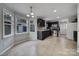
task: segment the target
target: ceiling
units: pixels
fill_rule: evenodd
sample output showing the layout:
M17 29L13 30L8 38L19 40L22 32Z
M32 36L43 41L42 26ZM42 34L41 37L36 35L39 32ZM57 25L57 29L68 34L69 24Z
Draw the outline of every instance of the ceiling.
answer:
M17 12L21 13L25 15L29 13L30 13L30 8L28 7L32 6L33 7L33 11L37 17L38 16L42 17L46 20L53 20L60 19L64 17L72 16L77 14L77 4L73 3L8 3L4 4L6 5L10 8ZM56 10L56 12L53 11ZM58 17L58 18L57 19L57 17Z

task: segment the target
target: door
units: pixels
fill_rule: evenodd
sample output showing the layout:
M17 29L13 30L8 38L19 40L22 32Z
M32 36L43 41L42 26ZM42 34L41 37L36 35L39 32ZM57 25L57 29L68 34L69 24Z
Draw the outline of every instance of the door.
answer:
M32 17L29 21L29 33L31 40L37 40L37 19L33 18Z

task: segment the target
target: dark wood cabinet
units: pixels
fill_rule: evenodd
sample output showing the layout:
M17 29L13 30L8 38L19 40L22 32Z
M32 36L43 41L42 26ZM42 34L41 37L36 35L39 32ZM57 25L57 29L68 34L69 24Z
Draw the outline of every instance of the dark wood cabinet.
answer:
M37 22L38 27L44 27L45 25L45 20L44 20L40 18L39 19L38 17Z
M74 39L77 43L77 31L74 31L73 34Z
M38 31L37 33L37 37L39 40L43 40L49 36L51 35L51 31L49 30L45 31Z

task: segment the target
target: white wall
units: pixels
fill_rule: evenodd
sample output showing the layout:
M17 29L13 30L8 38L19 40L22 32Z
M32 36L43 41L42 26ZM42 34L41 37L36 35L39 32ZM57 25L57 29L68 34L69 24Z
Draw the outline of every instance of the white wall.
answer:
M75 39L73 37L73 31L77 31L77 23L73 23L69 22L70 19L68 17L67 19L63 19L59 21L60 23L59 22L60 28L60 34L66 34L66 37L69 39L73 39L71 40Z
M29 34L28 33L26 34L18 34L14 36L15 35L5 38L2 37L3 32L2 34L3 30L2 27L3 29L2 22L3 24L2 19L3 21L2 16L2 8L6 8L13 14L15 13L9 8L3 4L0 4L0 55L5 55L7 54L3 52L5 52L12 47L13 47L13 45L26 41L30 40L29 39ZM15 31L15 26L13 29L14 34L15 34L14 29ZM15 25L14 23L13 27ZM18 15L19 15L19 14L18 13Z
M73 35L73 31L77 31L77 23L68 23L67 26L68 30L67 28L67 38L70 39L74 40Z
M14 44L17 44L25 41L29 41L29 32L27 27L27 33L15 33L17 32L16 27L16 23L17 17L21 17L25 19L26 19L27 23L28 26L28 19L24 16L20 14L16 13L15 14L15 26L14 24L15 28L14 39Z
M59 21L60 30L60 34L63 34L67 35L67 25L68 19L63 19Z
M2 10L3 6L4 8L6 7L2 4L0 4L0 55L4 53L8 48L13 46L13 36L5 38L2 37L3 28L2 30L3 27L2 24L3 24L2 19L3 21L2 16Z
M67 32L66 23L61 23L60 26L60 34L66 34L64 35L68 34L65 32Z
M79 5L78 3L77 10L78 10L77 13L77 17L78 21L77 26L78 24L77 29L78 33L77 38L77 51L79 54Z

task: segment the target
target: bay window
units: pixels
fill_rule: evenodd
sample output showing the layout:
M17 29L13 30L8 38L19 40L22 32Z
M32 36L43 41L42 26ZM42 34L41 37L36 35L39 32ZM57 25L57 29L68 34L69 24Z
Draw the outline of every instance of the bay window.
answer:
M25 18L17 18L16 25L17 33L26 33L27 31L27 26L28 24Z
M13 25L12 27L13 21L12 22L13 18L12 14L8 12L8 11L4 9L3 12L3 37L7 37L12 35L13 33L12 28L13 30Z

